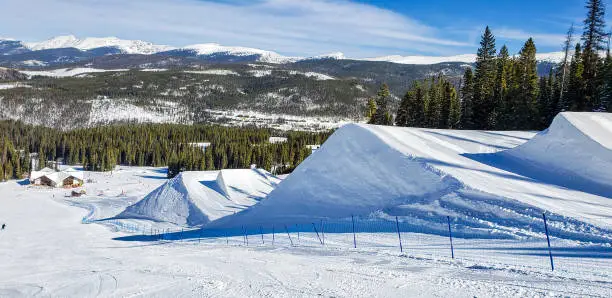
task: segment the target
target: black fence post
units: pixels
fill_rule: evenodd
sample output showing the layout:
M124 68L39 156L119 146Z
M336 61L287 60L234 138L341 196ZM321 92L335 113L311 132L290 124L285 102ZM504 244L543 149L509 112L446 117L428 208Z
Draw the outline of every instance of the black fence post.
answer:
M262 244L265 244L264 239L263 232L263 228L264 227L260 226L260 231Z
M294 245L289 232L287 227L285 224L285 228L289 239L291 244L291 246L295 246Z
M551 267L551 271L554 271L554 265L551 247L550 241L548 228L547 225L547 221L545 213L543 213L543 217L546 235L547 239L549 255Z
M355 225L354 217L355 216L351 215L352 223L352 228L354 244L354 248L356 248L356 242Z
M322 244L325 245L325 239L324 224L323 220L321 220L321 228L322 240Z
M452 232L450 222L450 218L451 217L447 216L447 220L449 233L450 244L451 250L451 254L453 260L454 258L454 250L452 238Z
M400 250L403 254L403 248L402 243L400 230L399 225L398 217L396 215L396 224L398 236L400 248Z
M320 236L319 235L318 231L317 231L315 223L312 223L313 227L318 239L323 246L323 243Z

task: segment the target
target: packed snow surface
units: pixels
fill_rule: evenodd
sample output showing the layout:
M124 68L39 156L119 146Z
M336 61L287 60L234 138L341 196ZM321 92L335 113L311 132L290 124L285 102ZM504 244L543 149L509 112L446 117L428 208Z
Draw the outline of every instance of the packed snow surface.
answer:
M535 154L515 154L511 160L497 153L525 144L525 148L536 146L529 152L546 152L548 144L571 142L572 138L580 140L583 135L604 139L611 114L563 114L559 115L549 130L540 134L532 141L528 141L535 133L525 132L458 131L350 124L341 128L316 152L305 161L261 203L235 216L228 217L212 225L227 226L265 221L272 222L308 222L323 218L343 218L380 212L383 216L403 216L419 225L428 226L427 222L440 222L439 218L449 216L461 219L463 234L490 237L518 237L534 234L533 223L541 220L542 212L548 212L555 226L567 237L609 242L612 237L610 230L612 222L612 201L609 197L566 183L566 173L550 171L544 180L537 171L513 171L517 167L531 165ZM573 164L567 168L585 167L586 178L609 184L612 178L612 168L597 160L609 160L609 149L594 150L596 142L583 143L585 152L575 148L559 146L556 157ZM543 167L552 168L563 163L550 154L550 159L538 159Z
M249 236L249 245L245 247L243 235L216 238L148 241L120 241L116 238L135 236L130 227L138 224L147 232L171 228L175 236L180 235L181 229L166 223L133 219L112 219L123 209L166 181L164 168L119 167L110 173L84 172L87 182L83 188L87 194L78 198L63 198L69 190L44 188L23 185L23 181L0 182L0 222L8 225L0 233L0 297L326 297L608 297L612 296L611 247L583 245L555 238L551 239L556 268L551 273L545 238L534 241L455 239L455 260L451 259L447 237L403 232L404 253L399 252L396 233L381 234L361 233L356 235L357 249L353 248L353 234L325 233L325 245L320 244L315 232L291 233L293 245L285 234L276 233L274 243L271 234Z
M119 217L124 218L141 218L168 222L180 225L192 226L205 224L213 220L238 212L255 204L264 198L281 180L262 169L228 169L219 171L184 172L165 183L134 205L127 208Z

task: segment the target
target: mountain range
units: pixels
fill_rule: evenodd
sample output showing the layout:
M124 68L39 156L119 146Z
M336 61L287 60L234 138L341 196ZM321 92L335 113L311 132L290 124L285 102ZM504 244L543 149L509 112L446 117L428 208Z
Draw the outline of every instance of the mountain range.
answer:
M381 84L387 84L391 92L390 109L395 110L401 98L415 81L442 74L458 87L465 69L473 65L475 54L445 57L423 56L391 56L366 59L354 59L339 53L334 53L310 57L288 57L272 51L243 47L229 47L211 43L186 46L178 48L141 41L123 40L116 38L91 38L79 39L73 36L63 36L40 42L25 42L14 40L0 40L0 119L11 119L63 129L69 129L121 122L213 123L228 125L254 125L278 129L323 130L348 122L363 121L368 98L375 96ZM558 53L540 54L538 70L541 75L546 74L562 56Z
M98 38L91 37L80 39L72 35L55 37L46 41L36 42L26 42L9 39L0 39L0 65L15 67L31 67L52 66L89 60L108 55L142 55L184 58L189 57L212 62L260 62L276 64L293 63L308 60L326 59L370 61L379 62L388 62L402 64L425 65L452 62L473 63L477 57L473 54L468 54L442 57L434 56L402 56L398 55L368 58L350 58L339 52L309 57L295 57L285 56L273 51L244 47L225 46L214 43L195 44L182 47L175 47L164 45L157 45L149 42L138 40L125 40L114 37ZM563 52L538 53L538 60L557 64L563 57Z

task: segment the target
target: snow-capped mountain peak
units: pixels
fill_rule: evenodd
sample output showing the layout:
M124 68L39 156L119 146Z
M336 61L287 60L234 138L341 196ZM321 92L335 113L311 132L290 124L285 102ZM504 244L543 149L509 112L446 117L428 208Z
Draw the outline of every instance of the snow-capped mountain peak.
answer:
M206 43L204 44L197 44L184 47L181 49L195 51L198 55L202 55L225 54L239 56L259 56L261 57L257 60L261 62L278 63L282 63L294 61L299 58L287 57L283 56L275 52L258 49L254 48L225 46L215 43Z
M341 60L346 59L346 56L341 52L332 52L334 53L330 53L316 56L309 58L312 59L332 59Z
M156 45L149 42L138 40L123 40L116 37L90 38L80 39L72 35L68 35L66 36L60 36L41 42L36 42L24 43L27 48L34 51L39 50L63 48L75 48L81 50L87 50L105 47L114 47L119 49L126 54L151 54L159 52L171 50L173 47L162 45Z

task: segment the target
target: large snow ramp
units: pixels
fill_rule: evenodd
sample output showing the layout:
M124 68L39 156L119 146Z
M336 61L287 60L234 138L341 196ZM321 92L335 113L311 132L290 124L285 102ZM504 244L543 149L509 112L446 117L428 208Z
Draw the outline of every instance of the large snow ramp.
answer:
M536 133L529 132L460 131L377 126L361 124L349 124L336 131L321 148L306 160L261 203L240 213L213 223L210 227L265 223L284 223L311 222L318 219L345 218L352 216L400 216L426 228L432 222L450 216L459 219L464 227L463 234L491 234L517 236L532 234L532 229L541 222L542 211L549 212L552 221L563 222L565 235L571 238L609 241L612 216L612 200L604 196L561 184L530 177L529 173L518 173L505 165L518 162L515 158L500 153L527 143ZM609 168L602 180L610 181ZM579 234L586 229L591 233L587 237ZM589 151L575 154L593 154ZM526 160L517 160L525 165Z
M530 141L516 148L500 153L509 160L513 161L510 170L551 183L607 197L612 199L612 114L604 113L561 113L554 120L550 128L537 135Z
M137 218L168 222L180 225L191 226L202 225L219 218L236 213L257 203L276 187L280 180L263 169L233 169L229 170L196 172L183 172L168 181L135 204L129 207L117 217L122 218Z

